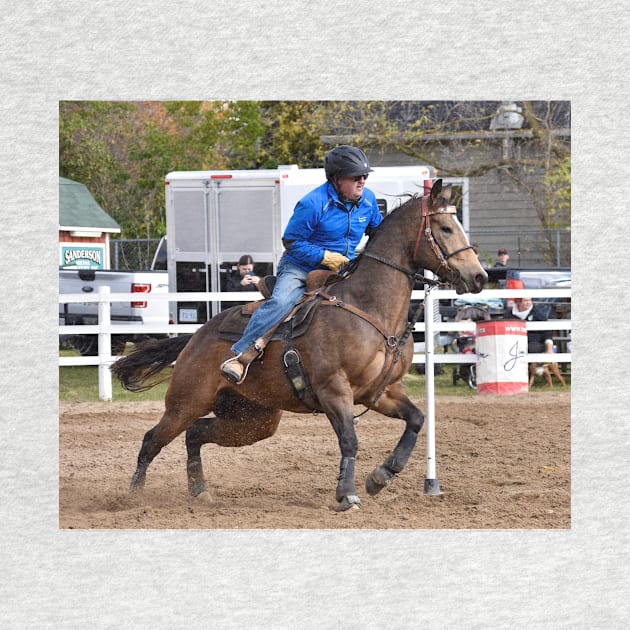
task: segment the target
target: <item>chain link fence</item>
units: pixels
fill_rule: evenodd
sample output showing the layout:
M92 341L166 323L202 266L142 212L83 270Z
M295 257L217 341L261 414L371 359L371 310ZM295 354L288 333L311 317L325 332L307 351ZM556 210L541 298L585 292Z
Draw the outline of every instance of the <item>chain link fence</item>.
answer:
M490 266L494 265L497 252L500 247L506 248L510 255L509 266L519 268L569 268L571 264L571 246L570 231L563 229L545 230L541 229L521 230L489 229L482 230L472 229L469 234L471 242L479 246L481 260ZM154 239L111 240L111 264L113 269L130 270L150 269L161 239Z
M523 229L517 230L495 229L487 229L483 230L471 229L469 235L470 241L478 246L480 250L480 258L490 266L494 265L499 247L506 248L510 256L508 266L518 268L569 268L571 264L571 244L570 231L566 229Z
M150 269L157 249L161 239L144 239L112 240L110 242L111 265L113 269L124 270L146 270Z

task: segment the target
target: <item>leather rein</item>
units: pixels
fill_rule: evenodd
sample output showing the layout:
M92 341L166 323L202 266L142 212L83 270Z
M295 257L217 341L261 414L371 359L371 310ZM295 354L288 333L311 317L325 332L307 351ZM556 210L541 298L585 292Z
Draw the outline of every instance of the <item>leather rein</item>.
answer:
M379 387L366 409L355 417L357 418L365 413L374 406L385 390L389 382L390 376L415 325L418 320L424 306L420 304L401 335L391 335L386 332L379 320L362 310L326 292L322 288L308 293L310 299L319 297L322 301L321 305L334 306L347 311L369 323L385 340L386 355ZM412 260L416 259L423 235L426 238L440 264L435 274L439 276L439 271L444 268L444 275L452 281L456 276L456 272L448 264L448 259L457 254L468 249L472 249L471 245L460 248L450 253L446 254L433 236L430 224L430 217L438 214L456 214L456 206L445 206L429 212L427 197L422 197L421 201L422 217L415 244ZM447 284L447 282L427 278L423 275L402 266L384 257L365 251L361 255L370 258L393 268L404 274L411 279L413 289L413 283L417 280L421 280L425 283L433 286ZM301 397L302 403L314 413L319 413L316 396L309 388L309 392L316 406L311 405Z
M422 217L415 243L412 260L416 258L423 235L430 245L440 264L435 274L439 276L439 271L444 268L444 275L452 281L458 273L449 266L448 259L468 249L472 249L472 245L467 245L447 254L433 236L430 224L430 217L439 214L456 214L456 207L447 205L431 211L429 210L427 197L421 197L421 204ZM371 325L384 337L388 351L398 349L397 358L401 349L419 317L423 305L419 306L402 336L399 338L395 335L388 335L383 329L379 321L367 313L321 290L312 292L323 299L323 304L336 306L344 309L363 319ZM415 272L379 255L365 251L360 255L370 258L393 268L408 276L412 281L421 280L425 283L433 286L449 284L448 282L427 278L422 274Z
M373 406L383 393L389 381L389 376L398 360L407 340L420 316L424 305L420 304L400 337L396 335L388 335L381 325L379 321L367 313L321 290L313 292L323 299L322 304L339 307L361 318L375 328L385 338L386 352L386 358L380 387L369 406L360 415L367 412L369 408ZM429 212L427 197L421 197L422 217L415 244L412 260L416 259L422 237L426 238L440 264L435 274L439 276L439 272L444 268L444 275L452 281L458 273L449 266L448 259L463 251L473 248L470 244L447 254L435 239L432 233L429 218L434 215L443 214L456 214L456 206L444 206ZM364 251L361 255L370 258L400 271L412 280L412 288L415 281L420 280L427 284L434 286L449 284L448 282L427 278L422 274L415 272L379 255Z

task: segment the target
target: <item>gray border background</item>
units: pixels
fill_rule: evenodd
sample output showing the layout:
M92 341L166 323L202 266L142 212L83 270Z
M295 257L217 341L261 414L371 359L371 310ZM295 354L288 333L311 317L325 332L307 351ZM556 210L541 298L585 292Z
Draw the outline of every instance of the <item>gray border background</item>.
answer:
M0 28L2 221L0 256L3 300L1 310L0 503L0 626L8 628L166 628L188 626L231 628L622 628L630 617L627 567L629 555L627 472L629 436L627 402L628 325L619 288L627 276L627 252L618 247L627 232L628 144L628 8L621 0L601 5L580 0L487 2L390 0L284 1L41 1L4 2ZM59 531L58 526L58 387L56 323L58 100L169 99L309 99L568 99L572 101L573 179L573 295L572 528L564 531Z

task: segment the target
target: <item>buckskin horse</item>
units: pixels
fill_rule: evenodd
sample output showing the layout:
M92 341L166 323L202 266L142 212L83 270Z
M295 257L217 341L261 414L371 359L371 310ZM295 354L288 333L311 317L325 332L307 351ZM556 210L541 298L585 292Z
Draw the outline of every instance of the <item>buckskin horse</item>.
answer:
M361 405L386 416L405 420L403 434L387 459L368 474L365 483L367 494L375 495L389 484L403 469L413 450L425 417L406 395L401 380L412 362L413 342L408 314L411 293L416 279L431 283L420 271L430 269L442 284L453 286L458 294L480 292L488 278L470 244L450 202L451 188L437 179L428 195L412 197L386 216L344 278L306 294L305 301L318 303L306 332L290 340L289 355L283 341L270 341L262 358L251 365L247 379L239 386L230 383L220 374L219 365L230 355L231 341L220 334L221 323L239 307L228 308L204 324L193 335L151 341L112 365L112 371L126 389L139 392L157 383L143 384L176 360L165 399L165 410L159 422L145 434L129 492L144 488L148 466L161 450L182 432L186 431L188 490L194 497L208 496L201 460L201 446L207 442L232 447L249 445L274 435L283 410L300 413L325 412L337 436L341 457L336 496L339 512L362 505L355 488L355 458L359 447L354 425L354 405ZM289 364L299 371L288 372Z

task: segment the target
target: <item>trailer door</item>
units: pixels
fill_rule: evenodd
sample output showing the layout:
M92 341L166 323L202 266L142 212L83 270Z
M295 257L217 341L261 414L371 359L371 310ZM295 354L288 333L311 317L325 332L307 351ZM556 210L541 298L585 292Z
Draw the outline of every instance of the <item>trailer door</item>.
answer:
M276 230L274 215L274 188L257 188L224 188L218 190L217 227L217 248L222 262L237 260L244 254L249 254L257 261L273 261Z
M275 207L277 195L274 186L267 186L255 181L253 185L237 185L221 186L216 189L216 212L213 218L215 229L210 230L214 236L213 245L216 256L216 274L217 290L222 290L225 285L224 277L235 268L238 260L243 254L250 254L255 262L255 270L258 275L273 273L277 259L277 253L281 247L279 221ZM229 307L234 303L226 302L220 304L220 310Z

